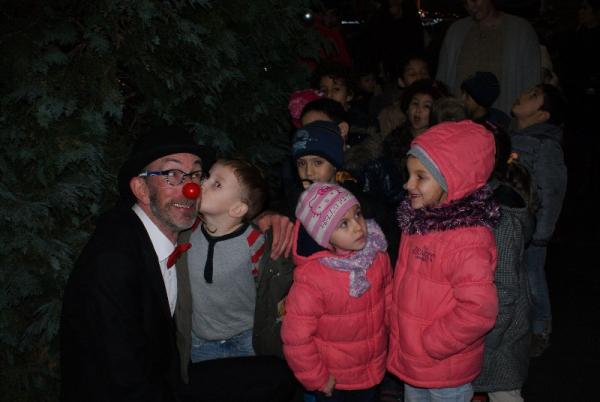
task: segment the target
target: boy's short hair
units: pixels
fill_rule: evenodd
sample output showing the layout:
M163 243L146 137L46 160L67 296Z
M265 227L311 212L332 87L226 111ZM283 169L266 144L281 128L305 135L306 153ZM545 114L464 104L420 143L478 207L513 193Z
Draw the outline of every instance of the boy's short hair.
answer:
M308 112L315 111L323 113L329 117L332 120L339 124L339 123L347 121L347 115L342 104L332 99L326 98L319 98L321 99L314 100L306 104L303 109L300 118L301 120Z
M434 101L431 110L430 119L431 125L433 125L448 121L461 121L468 118L465 105L463 101L453 96L444 96Z
M318 89L320 86L320 81L322 77L330 77L334 80L343 82L349 93L354 94L356 90L355 78L351 70L342 64L335 62L328 61L320 64L316 69L313 75L312 84L313 87Z
M560 89L550 84L541 84L537 86L543 91L544 101L540 109L540 110L548 112L550 116L547 123L559 126L563 124L566 106L566 101Z
M249 222L263 210L266 204L269 191L268 185L260 169L251 163L240 159L220 159L215 163L223 166L228 167L232 170L238 181L241 191L241 199L248 207L246 214L242 217L242 221Z

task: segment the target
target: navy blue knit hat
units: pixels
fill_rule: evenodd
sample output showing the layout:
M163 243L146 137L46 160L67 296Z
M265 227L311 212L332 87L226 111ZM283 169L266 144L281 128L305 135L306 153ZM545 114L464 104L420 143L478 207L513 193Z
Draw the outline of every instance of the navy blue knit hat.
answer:
M486 108L491 106L499 96L500 92L500 86L497 78L492 72L477 72L462 82L461 89L463 90L472 97L475 102L481 106Z
M292 154L294 161L303 156L308 155L314 155L322 157L328 161L335 167L339 169L343 164L343 141L339 127L336 123L328 121L315 121L297 130L294 136L292 150Z

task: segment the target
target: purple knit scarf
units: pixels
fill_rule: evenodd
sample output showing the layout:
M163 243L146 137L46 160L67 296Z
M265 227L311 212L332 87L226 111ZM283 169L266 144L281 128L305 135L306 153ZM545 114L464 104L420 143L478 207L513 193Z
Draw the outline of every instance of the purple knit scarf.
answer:
M397 217L400 229L404 233L421 235L436 231L444 231L463 227L484 226L491 228L495 227L499 221L501 214L500 207L493 197L492 190L486 185L467 196L440 207L427 207L414 210L411 206L409 198L402 201L397 210Z
M350 272L350 281L349 292L350 296L358 298L368 290L371 286L367 278L367 271L370 267L379 251L385 251L387 248L387 242L381 229L374 220L367 220L367 243L363 249L352 253L347 256L341 257L325 257L318 260L323 264L336 270Z

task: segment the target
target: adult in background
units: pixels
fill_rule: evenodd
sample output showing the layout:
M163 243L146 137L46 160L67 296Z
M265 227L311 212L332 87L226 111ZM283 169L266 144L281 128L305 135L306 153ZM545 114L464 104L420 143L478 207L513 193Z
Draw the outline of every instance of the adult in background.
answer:
M493 0L465 0L464 4L469 16L454 22L450 27L444 39L440 53L436 79L445 82L455 94L459 95L460 86L463 81L478 71L487 71L493 73L500 83L500 95L493 105L508 115L515 99L523 92L541 82L541 62L540 47L537 36L531 24L522 18L502 12L497 8Z
M424 53L424 32L418 12L415 0L387 0L382 2L380 14L374 17L367 28L366 37L367 42L363 44L362 52L367 59L377 62L382 68L385 82L393 81L402 74L402 66L411 55Z
M99 402L132 401L149 402L200 401L267 400L285 400L293 389L291 374L281 360L262 357L228 359L191 365L189 386L181 383L173 316L177 302L176 243L178 233L192 226L196 222L199 198L187 198L181 189L188 181L199 185L210 158L210 150L195 143L191 134L182 129L166 128L152 131L140 137L119 173L120 200L117 205L99 220L95 231L76 263L65 290L60 332L62 375L62 400Z

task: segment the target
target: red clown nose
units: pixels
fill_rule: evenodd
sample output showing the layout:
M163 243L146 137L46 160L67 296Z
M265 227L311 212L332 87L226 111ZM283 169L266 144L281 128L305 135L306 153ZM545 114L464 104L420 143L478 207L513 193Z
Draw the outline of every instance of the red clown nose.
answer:
M185 197L189 199L195 199L199 197L201 193L201 188L198 184L194 183L187 183L182 187L182 192Z

